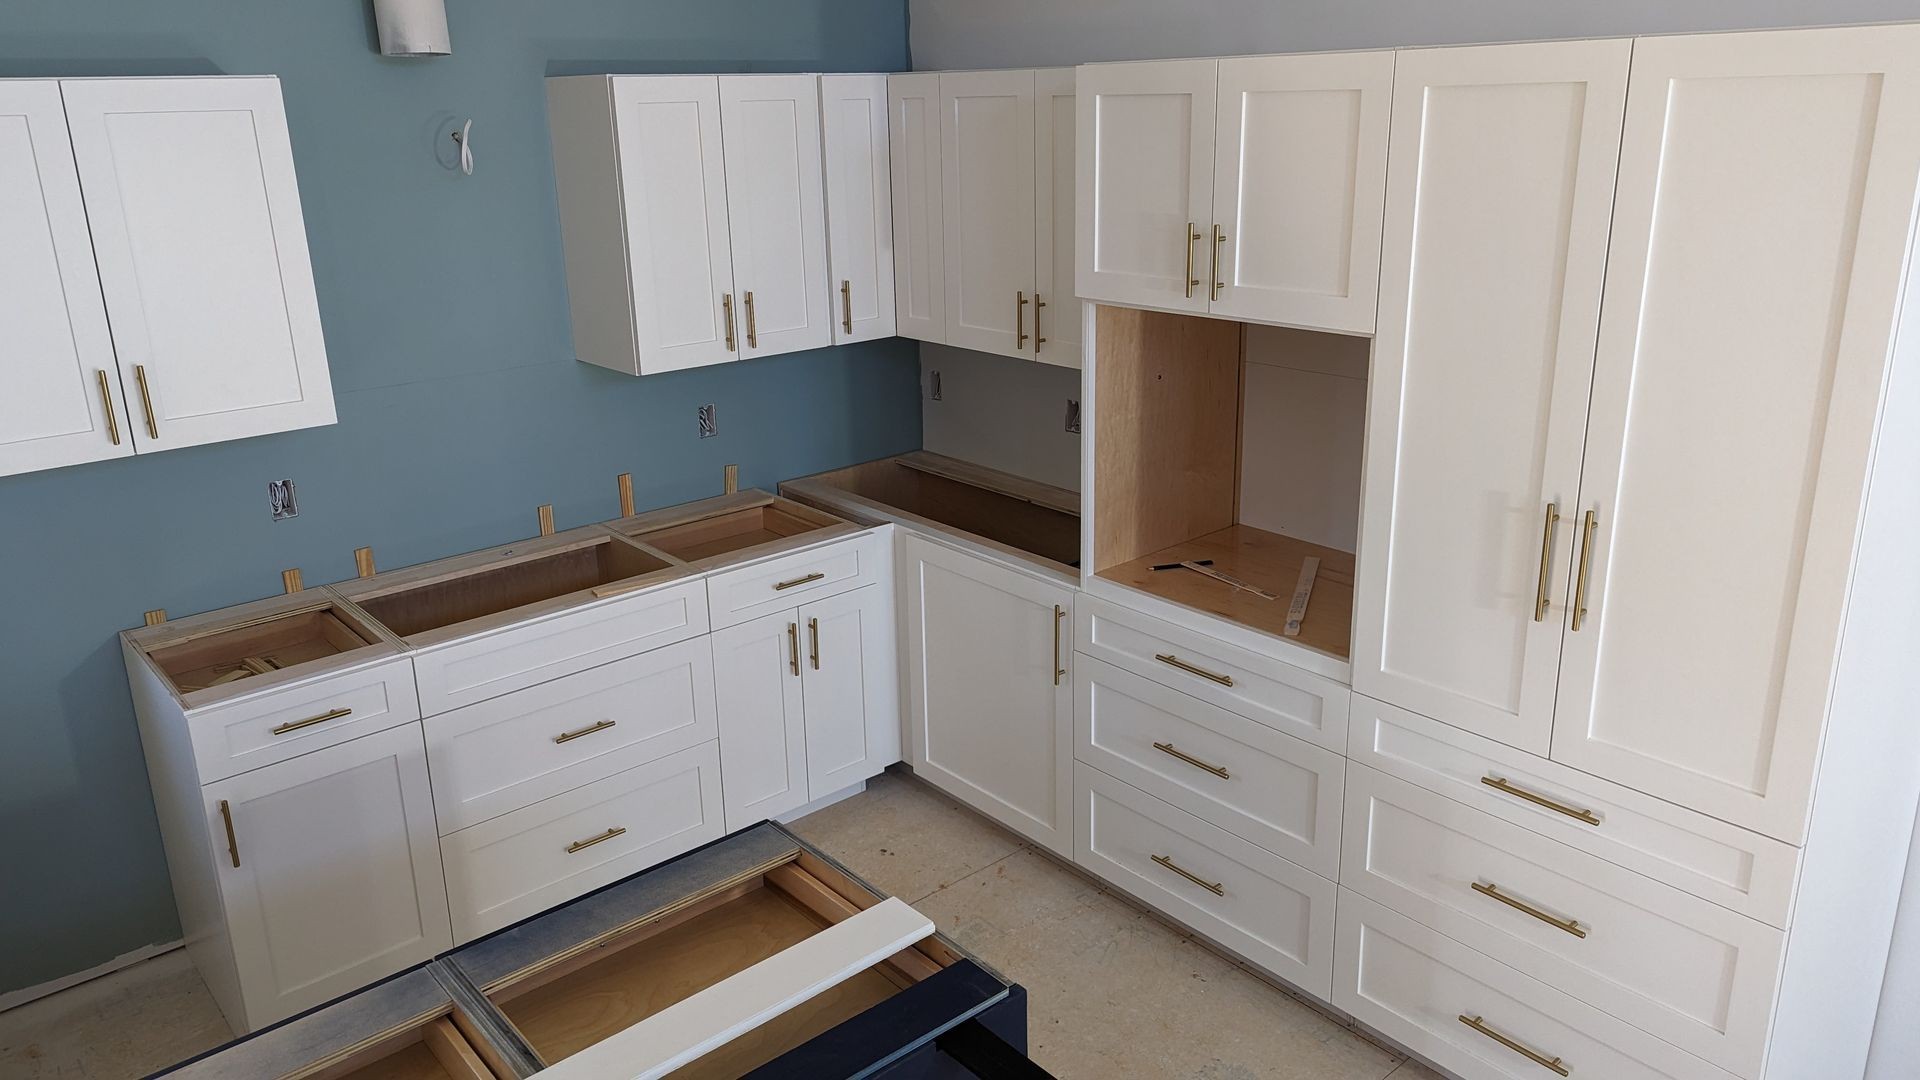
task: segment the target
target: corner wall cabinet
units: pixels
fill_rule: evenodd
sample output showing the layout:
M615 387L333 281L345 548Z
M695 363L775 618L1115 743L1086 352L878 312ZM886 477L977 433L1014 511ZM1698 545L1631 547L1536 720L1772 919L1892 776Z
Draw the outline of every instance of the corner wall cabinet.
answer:
M819 86L824 153L829 281L834 301L832 324L835 345L896 335L893 224L886 75L820 75Z
M9 256L0 272L0 318L11 330L0 352L0 377L10 390L0 404L0 475L322 425L336 418L280 84L273 77L183 77L156 79L0 80L0 237Z

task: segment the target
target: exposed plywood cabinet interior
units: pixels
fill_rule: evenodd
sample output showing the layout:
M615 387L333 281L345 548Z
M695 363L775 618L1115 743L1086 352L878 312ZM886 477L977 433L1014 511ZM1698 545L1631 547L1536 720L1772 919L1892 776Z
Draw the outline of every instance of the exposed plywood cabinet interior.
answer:
M1221 320L1102 306L1095 311L1097 450L1095 465L1094 571L1101 577L1343 659L1349 655L1355 539L1359 507L1359 468L1370 341L1327 334L1249 327ZM1290 605L1307 559L1318 559L1306 613L1294 635L1286 633ZM1187 568L1154 570L1153 566L1210 560L1210 570L1239 580L1273 598Z

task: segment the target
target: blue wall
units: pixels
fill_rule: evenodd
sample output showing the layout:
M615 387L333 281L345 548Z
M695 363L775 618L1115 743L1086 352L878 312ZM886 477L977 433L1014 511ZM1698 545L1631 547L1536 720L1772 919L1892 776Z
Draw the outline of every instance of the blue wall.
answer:
M573 361L544 105L544 75L612 71L904 70L908 65L904 0L448 0L455 54L425 61L380 58L365 0L76 0L0 3L0 75L272 73L282 76L341 422L333 427L0 479L0 992L53 979L179 932L115 634L155 606L183 615L279 592L279 570L298 565L313 584L352 576L351 548L370 543L388 568L509 541L534 533L534 507L551 501L562 529L613 516L616 473L631 470L643 509L715 494L728 461L751 487L919 446L917 367L912 343L893 340L635 380ZM298 519L271 524L265 484L292 476L302 500ZM476 176L450 170L448 130L472 116ZM720 436L696 439L695 408L717 403Z

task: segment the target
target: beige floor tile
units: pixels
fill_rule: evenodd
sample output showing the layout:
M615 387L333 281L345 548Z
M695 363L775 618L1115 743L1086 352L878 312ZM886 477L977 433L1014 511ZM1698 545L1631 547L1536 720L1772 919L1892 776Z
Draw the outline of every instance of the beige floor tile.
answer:
M1442 1074L1416 1061L1409 1059L1403 1064L1387 1080L1447 1080Z
M915 904L951 937L1030 991L1030 1052L1036 1061L1062 1077L1193 1077L1219 1080L1383 1080L1402 1059L1381 1049L1038 853L1024 851Z
M184 950L176 950L0 1014L0 1076L12 1080L52 1080L84 1077L95 1080L139 1077L228 1041L232 1033Z
M979 818L914 778L885 772L871 780L866 791L790 824L792 832L821 848L880 890L912 902L990 865L1025 847L1015 836Z

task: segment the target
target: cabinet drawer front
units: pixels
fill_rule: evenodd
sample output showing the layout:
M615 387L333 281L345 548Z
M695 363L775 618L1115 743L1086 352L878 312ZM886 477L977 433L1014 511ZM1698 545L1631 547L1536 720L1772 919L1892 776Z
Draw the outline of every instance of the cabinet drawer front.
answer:
M434 715L702 634L709 628L704 583L695 580L638 593L413 654L422 715Z
M1345 760L1342 756L1279 733L1247 719L1096 660L1086 662L1076 683L1076 757L1211 823L1331 879L1339 870L1341 805Z
M1355 767L1349 777L1342 884L1492 956L1556 988L1739 1074L1758 1075L1784 948L1783 932L1547 838L1367 768Z
M411 662L404 658L190 714L188 721L196 763L203 784L418 719L420 715Z
M1075 861L1084 868L1307 992L1325 999L1330 983L1335 884L1088 766L1076 762Z
M1080 651L1297 737L1340 752L1345 750L1350 692L1345 685L1227 643L1209 638L1089 595L1078 606L1076 641Z
M1333 1004L1368 1026L1455 1073L1475 1077L1551 1080L1555 1073L1495 1035L1558 1064L1570 1078L1616 1080L1731 1080L1732 1075L1352 892L1341 889Z
M884 580L883 561L889 556L883 538L870 532L859 537L795 553L708 577L707 584L714 629L731 626L766 614Z
M1787 923L1800 852L1791 846L1357 694L1349 752L1350 759L1467 804L1776 927ZM1535 795L1562 808L1558 810L1527 798ZM1597 825L1564 811L1584 811Z
M711 741L441 838L455 943L468 941L658 863L723 835L717 745Z
M717 733L712 657L707 640L699 637L427 719L425 727L439 829L443 836L518 808L714 739Z

